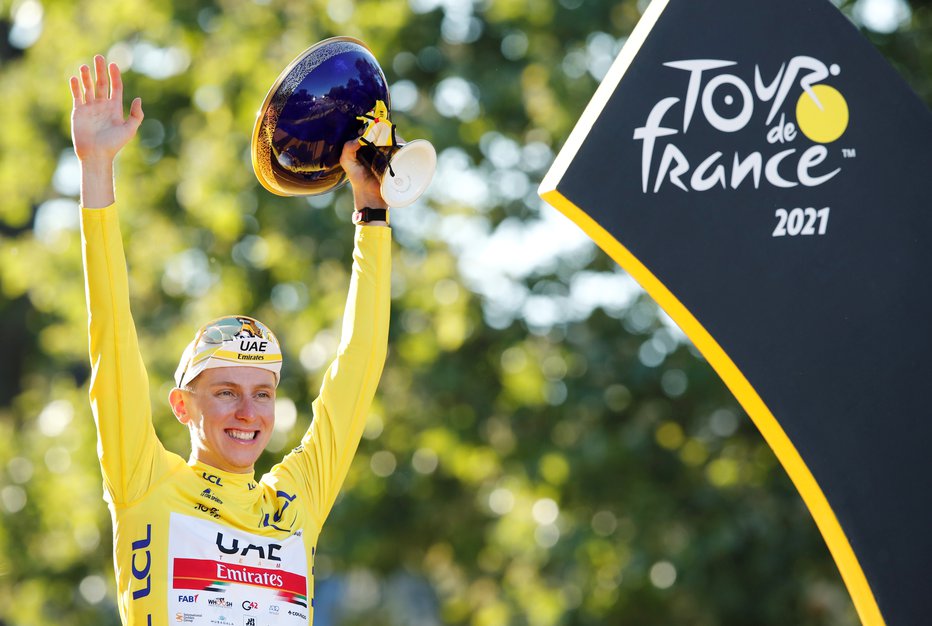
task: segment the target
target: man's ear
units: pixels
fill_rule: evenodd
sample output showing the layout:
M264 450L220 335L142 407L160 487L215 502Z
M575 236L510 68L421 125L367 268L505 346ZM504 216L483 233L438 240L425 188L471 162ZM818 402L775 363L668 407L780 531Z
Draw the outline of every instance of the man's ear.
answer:
M190 420L188 409L189 409L186 396L186 391L180 388L176 387L171 390L168 399L174 414L180 423L187 425Z

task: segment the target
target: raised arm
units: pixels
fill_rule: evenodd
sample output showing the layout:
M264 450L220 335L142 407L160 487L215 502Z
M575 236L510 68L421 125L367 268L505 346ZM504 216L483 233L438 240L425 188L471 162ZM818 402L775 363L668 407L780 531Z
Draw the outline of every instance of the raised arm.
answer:
M96 79L92 79L90 67L81 66L80 77L72 77L70 83L74 106L72 117L72 137L81 168L82 241L89 329L89 352L92 370L90 400L98 432L98 448L107 494L117 504L129 503L142 495L159 470L164 451L152 428L147 375L139 352L137 336L130 311L126 265L117 213L114 206L113 161L117 153L134 135L142 119L141 101L137 98L133 103L129 119L123 120L122 87L119 70L114 63L107 68L103 57L97 55L94 60Z
M386 358L390 302L391 252L391 231L385 221L356 226L351 280L343 320L341 340L336 358L327 370L318 397L313 404L314 417L298 451L289 454L279 469L294 473L293 480L305 484L313 513L318 524L323 524L338 494L357 449ZM358 140L345 145L341 161L353 187L355 208L386 208L378 184L367 168L356 161L355 154L359 147Z

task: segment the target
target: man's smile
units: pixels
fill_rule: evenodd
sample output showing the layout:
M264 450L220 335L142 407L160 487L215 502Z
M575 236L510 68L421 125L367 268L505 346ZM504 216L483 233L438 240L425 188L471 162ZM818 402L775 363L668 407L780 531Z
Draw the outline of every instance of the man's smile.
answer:
M225 431L229 437L239 441L251 441L255 439L258 435L258 431L252 430L247 431L243 430L235 429L226 429Z

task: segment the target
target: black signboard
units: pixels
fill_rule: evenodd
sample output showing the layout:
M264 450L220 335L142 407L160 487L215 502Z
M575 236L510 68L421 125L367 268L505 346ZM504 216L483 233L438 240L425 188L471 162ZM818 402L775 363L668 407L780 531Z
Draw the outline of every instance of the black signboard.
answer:
M796 485L829 546L864 625L926 623L932 613L927 571L932 549L932 413L925 390L932 388L932 143L932 115L882 57L828 0L653 0L541 185L542 197L570 217L643 286L687 334L744 406Z

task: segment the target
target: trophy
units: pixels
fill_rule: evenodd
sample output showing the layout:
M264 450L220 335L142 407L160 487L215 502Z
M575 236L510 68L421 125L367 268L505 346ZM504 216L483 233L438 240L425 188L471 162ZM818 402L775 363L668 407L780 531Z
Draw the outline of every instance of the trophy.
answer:
M258 180L269 191L280 196L317 195L331 191L345 184L347 176L338 162L345 142L359 138L362 145L356 157L368 166L380 181L383 199L392 207L401 207L411 204L426 191L436 168L436 151L427 140L400 141L390 120L390 97L386 79L371 51L360 41L350 37L334 37L315 44L300 55L280 74L267 94L258 114L251 142L252 163Z

